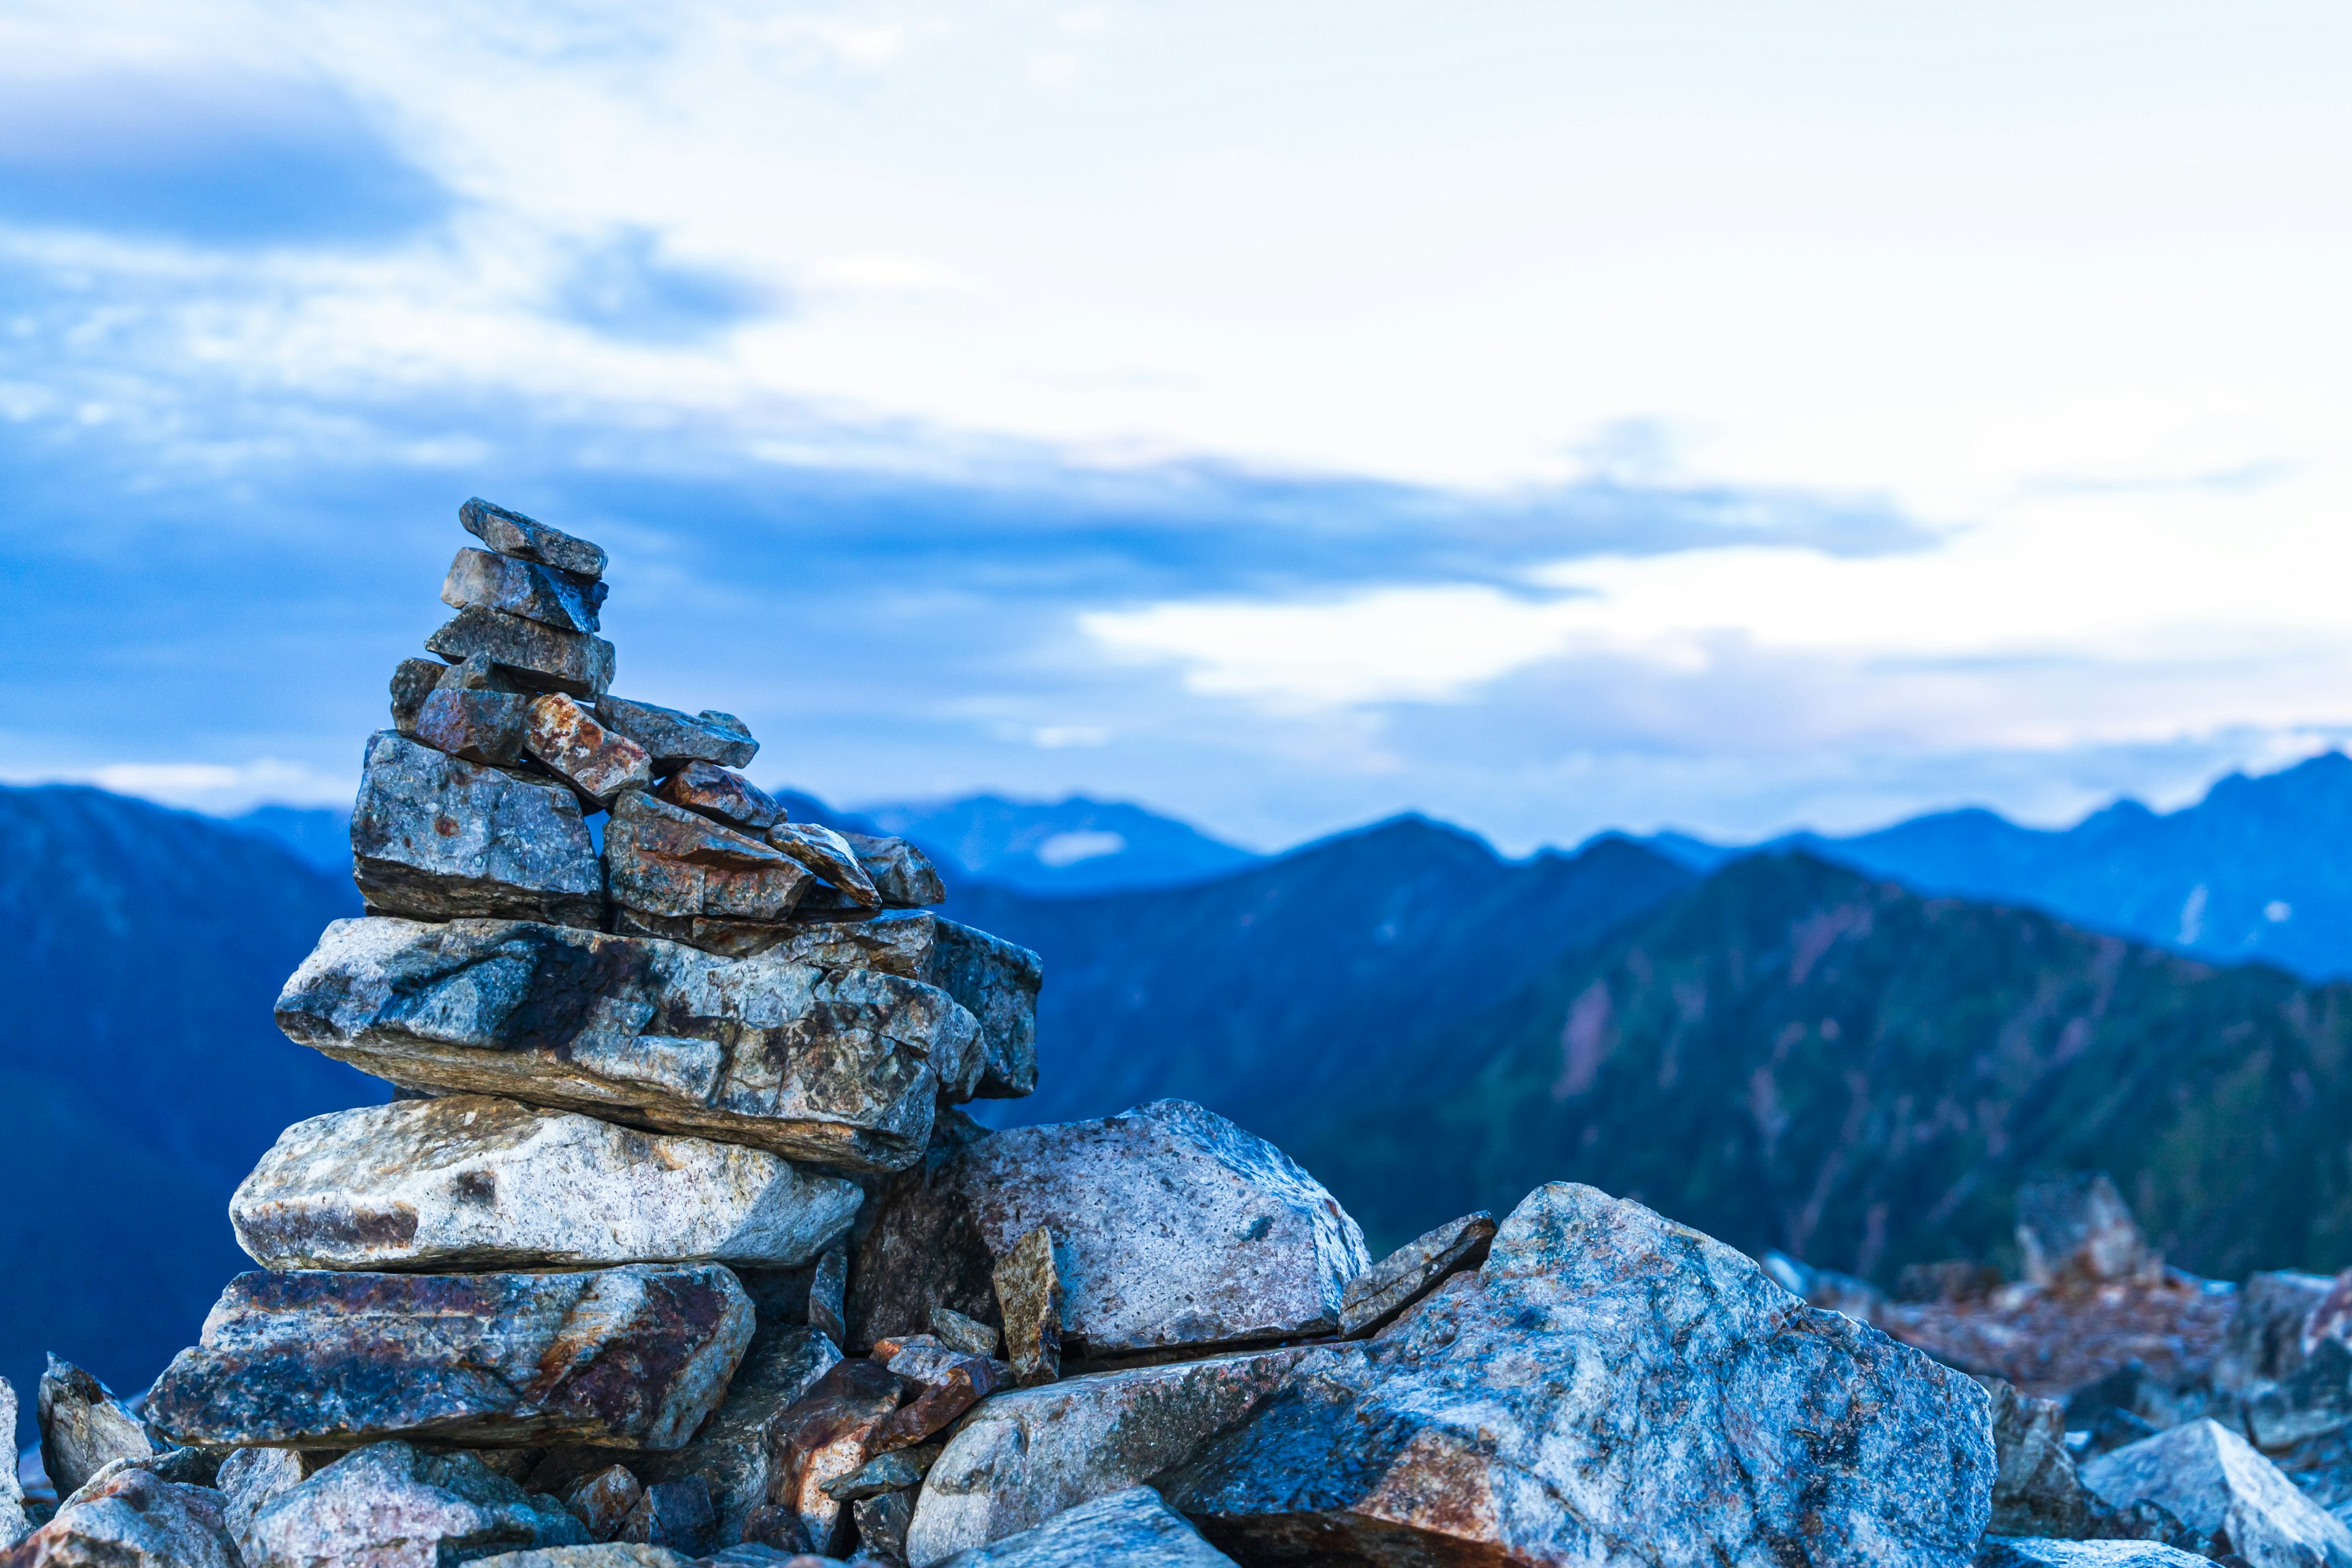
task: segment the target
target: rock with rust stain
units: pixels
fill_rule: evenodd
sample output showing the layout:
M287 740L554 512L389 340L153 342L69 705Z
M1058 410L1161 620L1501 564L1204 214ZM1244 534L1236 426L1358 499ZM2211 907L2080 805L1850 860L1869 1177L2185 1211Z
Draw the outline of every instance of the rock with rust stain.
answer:
M0 1554L0 1568L263 1568L247 1559L242 1563L226 1528L225 1499L212 1489L166 1481L145 1468L125 1467L68 1500L55 1517Z
M639 743L652 756L656 772L667 774L699 761L738 770L748 764L757 753L758 744L741 721L730 714L709 710L695 714L608 695L598 702L598 717L609 728Z
M735 832L702 816L637 792L616 801L604 837L605 867L613 900L631 910L675 919L700 917L772 922L789 915L814 879L798 861L758 840Z
M530 1497L470 1453L428 1454L397 1440L377 1443L352 1452L272 1498L256 1511L240 1542L247 1568L380 1568L385 1564L464 1563L490 1553L524 1548L588 1543L586 1528L552 1498Z
M90 1373L51 1353L37 1390L37 1411L44 1470L61 1499L68 1497L96 1476L106 1465L118 1459L147 1460L159 1450L141 1419Z
M768 828L767 842L831 884L854 902L872 910L881 907L881 896L850 845L838 832L820 825L780 822Z
M849 1517L846 1507L824 1490L826 1484L860 1470L867 1460L867 1439L898 1407L903 1393L902 1382L876 1361L858 1359L838 1363L779 1421L776 1436L777 1468L769 1500L797 1515L810 1549L823 1554L847 1542Z
M536 562L590 580L600 578L606 566L606 554L599 546L520 513L473 497L459 508L460 524L496 552L520 560Z
M563 630L502 611L477 605L464 608L425 640L427 649L455 663L478 655L488 658L503 677L530 690L563 692L584 698L601 697L612 682L616 663L614 645L597 636Z
M1352 1337L1376 1332L1454 1273L1482 1262L1497 1227L1492 1214L1480 1211L1430 1231L1386 1258L1349 1282L1343 1299L1340 1325L1341 1333Z
M936 1305L992 1323L1001 1322L992 1276L996 1263L1038 1226L1051 1227L1063 1296L1063 1336L1066 1353L1100 1360L1182 1347L1197 1350L1330 1333L1337 1326L1345 1286L1367 1266L1360 1230L1327 1190L1274 1146L1191 1102L1161 1100L1102 1121L1011 1129L962 1146L935 1150L880 1191L851 1277L849 1331L856 1344L923 1331Z
M478 917L534 920L592 928L601 923L604 906L604 879L576 796L566 787L463 761L387 731L371 738L351 828L355 880L371 911L435 921Z
M657 797L672 805L698 813L738 831L758 835L785 819L785 811L775 800L736 771L706 762L689 762L664 780L656 791Z
M2265 1568L2352 1568L2352 1531L2305 1495L2246 1440L2211 1419L2199 1419L2105 1454L2082 1466L2082 1479L2097 1496L2117 1510L2145 1499L2168 1511L2198 1535L2210 1538L2215 1557L2232 1552Z
M1121 1489L1073 1507L1019 1534L965 1551L945 1561L958 1568L1232 1568L1233 1560L1215 1548L1149 1488L1138 1486Z
M922 1155L940 1094L967 1094L982 1061L977 1020L941 990L872 970L825 971L768 955L730 960L681 945L524 922L459 921L439 925L369 918L334 922L278 998L277 1022L291 1038L411 1089L490 1094L769 1150L788 1158L874 1173L902 1168Z
M469 548L458 550L441 588L441 601L454 608L479 606L520 616L568 632L594 633L600 629L599 610L608 590L604 582L532 561Z
M636 743L605 730L588 710L568 695L550 692L529 701L522 743L530 754L597 805L609 807L624 792L649 788L652 779L649 757Z
M888 1369L919 1385L919 1392L877 1427L866 1442L868 1454L879 1454L913 1447L945 1430L953 1421L1010 1381L1009 1368L993 1359L946 1351L940 1359L911 1376L904 1356L892 1358Z
M198 1344L177 1355L148 1396L148 1418L173 1441L215 1447L357 1447L394 1436L478 1447L571 1443L659 1449L682 1447L719 1402L753 1332L753 1310L739 1282L723 1266L633 1266L593 1272L434 1276L321 1272L248 1273L233 1279L207 1317Z
M1155 1485L1216 1545L1248 1561L1484 1562L1869 1563L1884 1568L1944 1568L1968 1561L1988 1520L1995 1462L1986 1394L1973 1381L1841 1315L1806 1307L1744 1256L1640 1206L1573 1184L1539 1187L1502 1223L1483 1268L1454 1278L1374 1341L1310 1350L1244 1422L1213 1437Z
M995 1264L992 1272L992 1288L999 1307L1006 1353L1016 1384L1026 1387L1055 1381L1060 1374L1064 1297L1050 1226L1040 1226L1023 1235Z
M933 865L924 854L905 838L845 834L843 837L854 851L880 895L882 907L888 909L919 909L940 903L946 897L943 883Z
M769 1152L686 1136L650 1133L489 1096L456 1095L354 1109L310 1119L289 1127L233 1195L229 1212L240 1247L271 1269L391 1269L448 1272L695 1260L790 1268L808 1262L848 1229L863 1196L853 1182L802 1170Z
M1248 1415L1308 1352L1293 1348L1089 1374L991 1398L964 1419L924 1479L907 1546L917 1568L1031 1529L1065 1510L1131 1486L1182 1461L1204 1438Z
M462 761L502 768L513 767L523 756L530 699L522 694L446 687L432 692L421 705L410 731L417 742Z

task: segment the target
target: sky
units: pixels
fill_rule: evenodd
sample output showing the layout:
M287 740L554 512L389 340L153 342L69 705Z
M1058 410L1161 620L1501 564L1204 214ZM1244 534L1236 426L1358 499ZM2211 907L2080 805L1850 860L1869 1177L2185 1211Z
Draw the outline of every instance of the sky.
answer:
M604 543L624 695L740 713L765 742L752 775L850 805L994 792L1133 799L1263 848L1412 808L1464 823L1515 852L1612 826L1749 837L1800 825L1842 832L1963 803L2056 824L2121 794L2173 805L2229 770L2275 768L2352 734L2352 11L2313 4L1455 4L462 5L10 0L0 38L0 778L78 778L206 809L347 799L392 667L434 629L459 503L477 493Z

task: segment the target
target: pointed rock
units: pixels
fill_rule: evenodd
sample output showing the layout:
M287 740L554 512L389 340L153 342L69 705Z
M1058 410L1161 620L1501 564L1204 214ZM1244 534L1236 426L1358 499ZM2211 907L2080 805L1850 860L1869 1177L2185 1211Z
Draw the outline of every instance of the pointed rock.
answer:
M665 779L655 792L657 798L682 808L691 810L746 834L761 834L786 817L782 806L740 773L708 762L690 762Z
M576 798L569 788L464 762L386 731L372 738L352 826L355 880L371 910L435 921L478 917L531 919L586 927L601 924L604 904L603 874Z
M884 909L923 909L944 901L945 889L937 870L923 853L904 838L844 834L845 837L877 888Z
M730 714L707 710L692 716L680 710L605 695L597 704L599 717L605 726L635 741L648 752L658 773L668 773L698 761L739 769L748 764L757 753L758 744L741 721Z
M468 548L459 550L442 585L440 599L454 609L478 606L517 616L568 632L593 633L599 630L599 609L608 592L605 583L533 562Z
M955 1568L1233 1568L1233 1560L1218 1551L1148 1487L1132 1487L1066 1510L1031 1530L986 1546L973 1548L947 1560Z
M2003 1380L1989 1380L1998 1468L1991 1493L1990 1532L2006 1536L2077 1539L2106 1532L2094 1528L2105 1507L2083 1482L2064 1442L2063 1410L2058 1402L2024 1395Z
M393 1269L444 1272L706 1261L789 1268L808 1262L848 1229L863 1196L851 1181L802 1171L767 1151L684 1136L655 1134L488 1096L459 1095L366 1107L310 1119L289 1127L233 1195L229 1211L240 1247L269 1269Z
M880 895L851 847L840 834L820 825L781 822L768 829L767 842L832 884L854 902L867 908L880 908Z
M2198 1533L2212 1538L2215 1556L2232 1552L2267 1568L2352 1568L2352 1531L2306 1498L2272 1463L2238 1436L2211 1419L2199 1419L2101 1456L2081 1468L2082 1480L2102 1499L2118 1510L2142 1499L2156 1502Z
M613 900L633 910L672 918L707 917L777 922L793 910L814 879L799 862L772 847L697 814L639 793L630 793L615 803L604 836L605 868Z
M120 1459L147 1460L159 1451L142 1422L91 1373L52 1354L37 1387L37 1415L43 1468L61 1500L68 1497L93 1479L108 1463Z
M650 762L643 749L625 737L608 731L572 697L552 692L528 702L521 742L530 754L597 804L608 806L625 791L648 788L652 783Z
M51 1520L0 1555L0 1568L240 1568L238 1554L227 1535L223 1496L209 1489L164 1481L145 1468L126 1468L74 1498ZM242 1568L275 1568L248 1562Z
M589 579L601 578L606 565L606 553L598 546L523 515L475 497L464 503L459 511L461 525L498 553L520 560L536 562Z
M1016 1384L1028 1387L1055 1381L1059 1376L1065 1301L1049 1226L1039 1226L1024 1234L993 1267L991 1284L999 1307L1007 1355Z
M1339 1331L1352 1338L1378 1331L1454 1273L1482 1263L1497 1226L1491 1214L1480 1211L1432 1230L1391 1254L1349 1282L1343 1297Z

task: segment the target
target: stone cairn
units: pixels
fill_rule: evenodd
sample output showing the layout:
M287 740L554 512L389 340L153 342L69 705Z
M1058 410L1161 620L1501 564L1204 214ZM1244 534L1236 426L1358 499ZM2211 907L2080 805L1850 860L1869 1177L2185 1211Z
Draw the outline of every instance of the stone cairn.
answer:
M366 915L330 926L276 1006L289 1037L393 1083L394 1099L289 1127L232 1199L236 1239L262 1268L236 1278L137 1411L63 1363L40 1385L45 1461L64 1502L0 1563L260 1568L649 1568L852 1560L895 1565L1536 1563L1967 1563L1984 1529L1996 1462L1987 1396L1978 1384L1846 1316L1809 1307L1737 1251L1582 1185L1540 1186L1504 1220L1470 1215L1374 1263L1338 1200L1277 1149L1195 1104L1162 1100L1098 1121L988 1132L960 1107L1034 1089L1036 955L933 914L942 884L913 846L797 822L740 773L758 747L739 720L614 697L614 649L598 636L604 552L530 519L476 500L441 596L457 612L392 679L392 727L370 738L351 837Z

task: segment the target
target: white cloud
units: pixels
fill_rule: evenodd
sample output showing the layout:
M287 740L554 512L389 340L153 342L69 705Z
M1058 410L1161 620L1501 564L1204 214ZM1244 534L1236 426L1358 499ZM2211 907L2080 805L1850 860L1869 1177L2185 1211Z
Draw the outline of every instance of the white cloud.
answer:
M116 793L208 813L232 814L266 803L348 806L355 783L353 774L330 774L305 763L264 757L245 763L125 763L76 770L11 771L10 781L22 784L56 783L89 784Z

